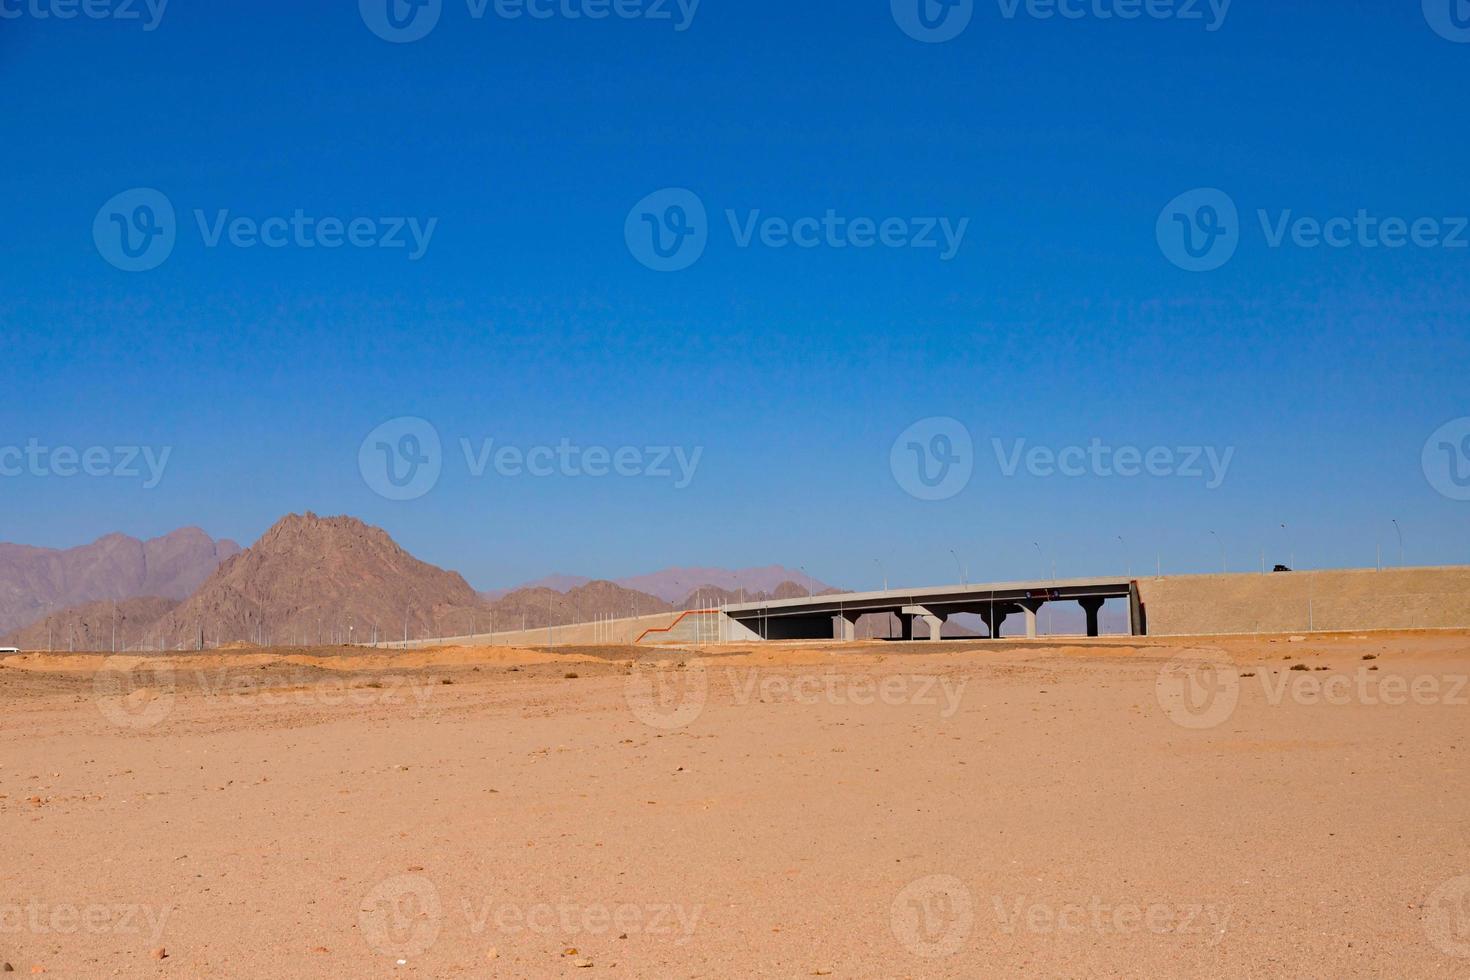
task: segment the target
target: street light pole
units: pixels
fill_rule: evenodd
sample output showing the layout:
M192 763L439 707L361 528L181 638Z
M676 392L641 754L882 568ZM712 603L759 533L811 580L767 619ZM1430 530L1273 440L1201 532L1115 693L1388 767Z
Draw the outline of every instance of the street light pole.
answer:
M1222 558L1222 574L1228 573L1228 566L1225 547L1222 540L1215 530L1210 530L1208 533L1215 537L1220 546Z
M874 562L878 566L883 583L883 591L888 591L888 582L887 577L880 560L875 557Z
M967 585L967 576L961 563L956 553L955 549L951 548L950 553L956 562L957 568L961 576L962 585Z
M1402 532L1397 519L1391 519L1391 522L1395 528L1398 536L1400 555L1400 560L1399 565L1403 568L1404 562L1404 546Z
M1120 534L1117 538L1122 546L1125 557L1125 563L1127 576L1131 581L1131 560L1128 556L1127 545L1123 537Z

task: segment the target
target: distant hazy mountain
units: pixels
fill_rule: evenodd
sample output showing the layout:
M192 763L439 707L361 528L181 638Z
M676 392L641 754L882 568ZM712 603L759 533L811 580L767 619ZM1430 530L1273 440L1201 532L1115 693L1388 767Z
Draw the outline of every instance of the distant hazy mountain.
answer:
M666 602L686 606L685 599L697 590L707 591L718 590L738 596L742 591L752 597L769 596L774 597L783 589L788 597L807 594L809 589L818 594L831 590L831 586L779 565L757 568L738 569L710 568L671 568L647 574L615 579L615 584L634 591L656 596ZM585 577L557 574L523 585L519 589L545 588L564 593L592 581ZM481 594L492 601L501 598L516 590L497 590Z
M145 541L120 534L110 534L90 544L70 549L50 549L0 542L0 633L6 633L60 610L100 600L123 600L142 597L159 597L182 600L196 590L221 562L240 552L239 544L228 540L217 541L198 528L187 528Z
M545 587L522 588L503 596L491 605L492 624L481 623L481 629L502 631L541 627L551 623L587 622L603 617L625 618L663 612L672 612L674 607L658 597L626 588L610 581L595 581L572 588L565 592Z

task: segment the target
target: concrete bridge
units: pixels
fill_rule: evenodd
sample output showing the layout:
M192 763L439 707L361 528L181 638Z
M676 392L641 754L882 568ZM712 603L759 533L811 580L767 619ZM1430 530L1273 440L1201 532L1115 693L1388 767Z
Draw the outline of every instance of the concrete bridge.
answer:
M937 641L946 619L962 612L981 616L994 638L1009 615L1025 615L1027 636L1037 636L1037 613L1046 602L1077 602L1086 614L1087 636L1099 636L1099 613L1106 599L1117 598L1129 600L1131 634L1145 635L1146 623L1136 580L1111 578L1090 578L1052 581L965 585L827 595L730 605L721 610L739 629L749 634L730 639L854 639L857 620L865 615L893 615L898 618L904 640L913 640L915 619L924 621L928 640Z

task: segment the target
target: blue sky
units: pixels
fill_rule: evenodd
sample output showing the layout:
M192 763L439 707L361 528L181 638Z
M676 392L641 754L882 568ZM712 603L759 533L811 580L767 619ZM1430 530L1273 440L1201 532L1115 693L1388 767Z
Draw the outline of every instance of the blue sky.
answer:
M171 0L151 31L139 20L39 17L59 0L2 0L0 75L6 85L8 219L0 227L0 348L10 369L0 419L2 447L107 447L109 467L126 469L116 447L169 448L162 478L68 475L51 463L0 477L0 539L66 547L115 530L146 536L189 524L248 543L286 511L353 514L385 527L411 551L490 589L557 571L613 578L675 564L804 566L819 579L864 588L883 570L894 583L956 579L954 547L972 580L1139 570L1205 571L1283 561L1334 567L1397 559L1396 518L1410 564L1470 561L1470 504L1421 458L1432 432L1470 414L1470 248L1271 245L1277 222L1355 216L1433 220L1442 243L1465 215L1470 47L1416 4L1234 1L1223 19L1104 18L1118 0L1089 0L1074 20L978 1L962 34L938 44L910 38L888 2L701 2L684 31L672 20L582 17L510 18L445 0L432 32L409 44L383 41L354 2L227 5ZM636 447L639 471L657 467L648 446L700 452L691 477L473 474L462 449L492 439L526 453L538 446ZM953 258L929 248L741 245L738 229L753 220L820 218L895 220L914 236L932 219L967 225ZM434 225L425 249L207 243L221 216L259 222L300 212L307 218L366 219L381 238L399 217ZM1019 441L1054 453L1091 444L1167 451L1167 470L1185 470L1191 446L1233 453L1223 479L1119 474L1087 464L1076 477L1002 465ZM679 272L648 269L624 235L637 203L668 188L688 189L706 210L704 253ZM1166 204L1198 188L1218 188L1238 210L1235 252L1211 272L1180 269L1158 231ZM359 450L376 426L403 417L426 419L441 442L436 482L413 500L388 500ZM891 451L901 432L934 418L957 420L973 443L967 481L942 499L922 499ZM134 217L132 188L157 189L174 210L175 245L158 267L133 273L108 263L93 228Z

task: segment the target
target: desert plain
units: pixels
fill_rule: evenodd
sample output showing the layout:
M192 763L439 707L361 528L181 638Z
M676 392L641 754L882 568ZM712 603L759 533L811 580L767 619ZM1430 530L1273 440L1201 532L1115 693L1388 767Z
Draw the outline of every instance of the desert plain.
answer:
M448 648L400 653L334 647L117 658L101 654L23 654L0 659L0 959L17 973L70 977L831 977L1470 976L1470 632L1408 632L1170 639L1128 638L580 649Z

